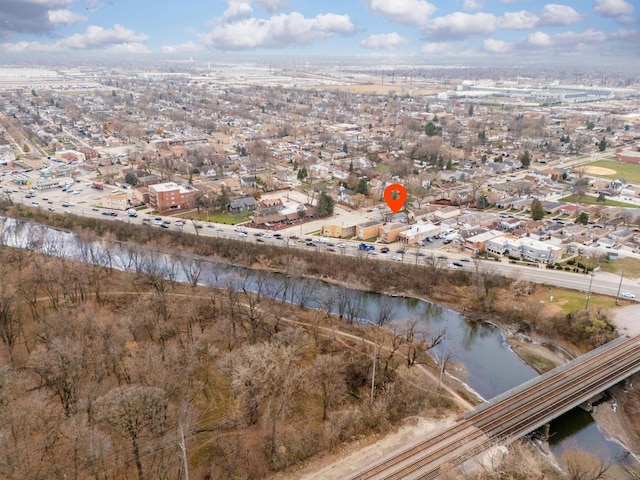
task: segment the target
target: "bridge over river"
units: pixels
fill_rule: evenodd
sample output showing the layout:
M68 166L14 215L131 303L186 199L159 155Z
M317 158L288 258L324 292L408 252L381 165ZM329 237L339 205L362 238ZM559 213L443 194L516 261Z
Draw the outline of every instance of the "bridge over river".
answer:
M351 480L378 479L435 479L441 474L461 464L497 444L506 444L533 431L640 370L640 335L632 338L621 337L538 377L528 381L478 406L464 414L452 427L405 449L395 452L374 465L363 470L352 476Z

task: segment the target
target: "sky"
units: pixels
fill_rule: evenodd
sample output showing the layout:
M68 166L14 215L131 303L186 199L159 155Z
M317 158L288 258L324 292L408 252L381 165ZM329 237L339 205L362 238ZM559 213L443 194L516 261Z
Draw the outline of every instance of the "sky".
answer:
M0 63L3 52L26 55L32 53L52 55L79 52L92 54L135 55L155 54L172 58L211 53L239 54L330 55L367 57L390 56L431 59L444 58L494 59L531 58L570 60L582 57L640 61L640 29L638 19L640 4L637 0L557 0L561 3L527 0L247 0L0 0Z

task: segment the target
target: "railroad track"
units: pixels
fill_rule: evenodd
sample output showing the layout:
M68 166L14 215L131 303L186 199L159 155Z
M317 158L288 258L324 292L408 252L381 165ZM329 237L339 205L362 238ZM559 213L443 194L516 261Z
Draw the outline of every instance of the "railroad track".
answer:
M532 431L553 418L624 378L640 370L640 337L617 340L523 385L523 388L498 397L473 410L451 428L386 458L377 464L354 475L349 480L434 479L445 471L455 467L497 443L511 441Z

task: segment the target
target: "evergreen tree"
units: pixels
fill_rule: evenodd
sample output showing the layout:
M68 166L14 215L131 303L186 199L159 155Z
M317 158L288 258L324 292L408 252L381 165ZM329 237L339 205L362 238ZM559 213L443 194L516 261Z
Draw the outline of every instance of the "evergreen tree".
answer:
M301 181L305 180L308 176L307 170L305 166L303 166L303 167L299 169L297 175L297 179Z
M316 208L316 212L317 216L322 217L332 215L334 210L335 203L334 199L325 192L321 192L318 198Z
M218 199L218 204L220 208L220 210L224 211L227 210L230 200L229 198L225 187L222 187L220 195Z
M531 218L536 221L541 219L544 218L545 212L541 202L538 199L534 199L531 205Z
M477 202L476 207L479 209L485 209L489 207L489 202L486 196L485 195L481 195L477 200Z
M453 168L453 163L451 158L449 158L447 163L446 166L446 170L452 170Z
M425 134L428 136L432 136L439 135L441 131L441 127L436 127L436 125L431 121L426 124L425 129Z
M521 163L523 168L527 169L529 168L531 163L531 159L530 155L528 151L525 151L521 157L520 160Z
M606 201L606 198L604 193L600 192L598 196L596 201L599 203L603 203L603 205Z
M369 192L369 187L368 182L366 178L361 178L363 179L360 179L357 186L355 190L356 193L359 193L366 196Z
M589 214L586 212L581 212L577 218L576 219L576 223L578 224L587 225L589 220Z
M605 136L603 136L602 140L598 143L598 147L600 152L604 152L607 147L607 141Z

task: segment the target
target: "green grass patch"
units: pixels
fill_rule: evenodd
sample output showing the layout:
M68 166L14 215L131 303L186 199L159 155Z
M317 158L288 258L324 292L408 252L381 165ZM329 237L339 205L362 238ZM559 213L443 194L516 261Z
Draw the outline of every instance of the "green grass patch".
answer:
M577 291L553 288L552 292L553 298L552 305L560 305L563 313L567 314L585 309L586 301L586 292ZM591 293L589 301L589 309L599 307L607 309L612 309L617 308L615 304L615 298L598 294ZM540 292L534 296L539 298L539 300L549 302L549 291L544 292L544 289L540 289Z
M627 181L633 183L640 183L640 165L624 163L622 162L607 160L599 160L586 165L589 166L607 168L615 171L615 174L607 175L595 175L590 173L591 176L606 178L610 179L623 178Z
M605 272L617 274L622 273L625 278L640 278L640 259L626 257L616 260L610 260L605 263L601 264L601 270Z
M208 213L203 211L199 214L194 211L183 216L183 218L191 220L191 219L203 222L210 222L222 224L235 225L247 222L250 220L251 212L244 212L240 214L232 214L224 212L212 212Z
M579 201L576 196L572 195L560 199L560 201L572 203L576 203L590 205L616 206L623 207L628 207L637 208L636 205L624 202L613 200L606 198L604 202L598 202L597 197L586 195L582 196Z
M391 171L391 167L384 163L380 162L376 165L375 170L377 171L382 175L389 174Z

